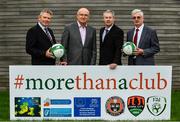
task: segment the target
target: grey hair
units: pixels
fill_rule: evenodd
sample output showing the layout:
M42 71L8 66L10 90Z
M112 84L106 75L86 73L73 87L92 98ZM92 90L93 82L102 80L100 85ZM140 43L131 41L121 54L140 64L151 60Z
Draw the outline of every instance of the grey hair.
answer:
M52 17L53 13L50 9L46 8L44 9L40 12L40 15L44 14L42 13L47 13L51 15Z
M113 17L115 16L115 12L112 10L109 9L105 11L104 10L103 15L106 13L110 13L114 16Z
M132 16L137 13L140 13L142 17L143 15L144 17L144 14L142 10L138 9L134 9L131 13Z

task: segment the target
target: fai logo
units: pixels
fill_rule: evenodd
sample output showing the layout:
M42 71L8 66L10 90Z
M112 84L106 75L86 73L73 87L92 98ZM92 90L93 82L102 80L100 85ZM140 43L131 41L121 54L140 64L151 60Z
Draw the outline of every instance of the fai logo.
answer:
M159 115L165 110L166 106L166 98L164 97L156 96L152 96L148 98L147 101L147 107L151 114L155 115L153 116L158 116Z
M109 98L106 102L105 108L106 106L106 112L113 116L117 116L124 112L125 105L123 100L122 99L122 98L116 96L112 96L114 97Z
M133 116L138 116L143 110L145 105L145 101L144 97L140 96L130 96L132 97L128 97L127 104L127 106L131 114L135 115Z

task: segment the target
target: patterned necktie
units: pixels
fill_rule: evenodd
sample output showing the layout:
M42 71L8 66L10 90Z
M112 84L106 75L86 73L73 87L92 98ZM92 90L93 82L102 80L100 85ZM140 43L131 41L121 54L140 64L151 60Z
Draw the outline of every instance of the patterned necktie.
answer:
M138 33L139 29L136 29L136 32L134 38L134 43L137 47L137 45Z
M53 44L52 36L51 35L49 31L48 32L48 28L45 28L46 35L47 35L52 44Z

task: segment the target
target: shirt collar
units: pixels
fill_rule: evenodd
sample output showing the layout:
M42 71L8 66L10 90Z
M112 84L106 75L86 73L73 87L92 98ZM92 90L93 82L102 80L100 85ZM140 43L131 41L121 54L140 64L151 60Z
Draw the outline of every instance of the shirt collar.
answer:
M137 29L139 29L140 32L143 28L144 26L144 24L142 24L139 28L135 27L135 31Z
M41 30L45 30L46 27L44 26L39 22L38 21L38 25L43 29Z
M84 25L83 27L77 20L78 27L80 28L84 28ZM87 27L87 23L85 26L86 27Z
M107 28L106 26L105 29L106 30L110 31L110 30L114 24L111 25L111 26Z

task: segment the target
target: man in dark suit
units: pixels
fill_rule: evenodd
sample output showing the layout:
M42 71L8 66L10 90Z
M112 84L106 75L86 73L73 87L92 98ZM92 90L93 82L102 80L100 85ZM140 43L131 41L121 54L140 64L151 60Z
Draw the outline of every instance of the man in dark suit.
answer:
M100 59L99 64L102 65L110 65L110 68L113 69L118 65L120 65L122 64L121 59L121 51L123 43L124 36L124 32L117 26L114 23L115 19L115 15L114 11L108 10L106 10L103 14L104 21L105 27L102 27L100 30Z
M154 55L160 51L159 42L156 32L156 31L144 25L144 16L142 11L138 9L134 9L131 14L133 21L135 27L128 32L127 35L127 41L134 41L134 42L137 47L136 51L135 52L134 51L132 56L129 56L128 60L128 64L131 65L155 65L154 56Z
M87 8L80 8L77 12L76 19L77 17L77 21L65 27L64 31L62 35L62 43L65 48L66 53L65 54L63 58L62 57L63 61L61 63L61 64L66 65L66 64L71 65L95 65L96 63L96 30L87 24L89 17L90 12L89 11Z
M49 50L52 45L56 43L54 35L52 30L48 27L51 21L51 19L53 15L52 11L48 9L43 9L38 17L38 23L33 27L28 30L26 37L26 52L31 55L31 61L32 65L55 65L55 60L52 54Z

